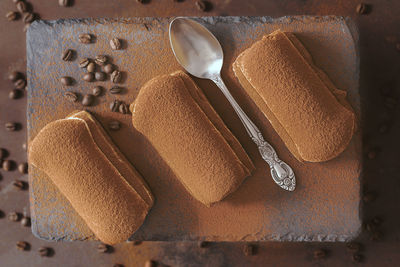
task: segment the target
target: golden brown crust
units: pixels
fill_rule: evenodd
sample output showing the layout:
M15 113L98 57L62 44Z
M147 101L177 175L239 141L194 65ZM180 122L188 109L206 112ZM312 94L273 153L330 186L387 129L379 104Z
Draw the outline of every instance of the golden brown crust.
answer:
M189 77L182 72L177 72L171 75L165 75L154 78L148 82L142 87L136 100L131 106L133 116L132 121L135 128L145 136L172 170L192 196L206 205L219 201L237 189L245 177L249 176L254 167L251 161L237 140L223 123L211 106L201 91Z
M350 141L355 130L355 115L345 98L347 93L336 88L324 72L313 64L311 56L294 35L290 33L285 33L278 30L266 36L239 55L233 65L233 71L249 95L268 119L294 156L301 161L319 162L331 159L340 154L347 146Z
M88 113L84 111L72 114L66 119L58 120L46 125L32 141L29 148L29 163L46 173L54 183L70 202L72 206L83 219L98 238L104 243L113 244L127 240L142 224L154 201L149 189L141 177L106 135L100 124Z

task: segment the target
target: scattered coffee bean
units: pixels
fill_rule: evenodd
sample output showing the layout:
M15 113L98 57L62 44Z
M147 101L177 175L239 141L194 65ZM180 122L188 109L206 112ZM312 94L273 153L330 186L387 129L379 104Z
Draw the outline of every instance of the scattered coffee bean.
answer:
M62 60L66 61L70 61L73 57L73 51L74 50L69 49L65 50L62 54Z
M125 103L121 103L119 107L119 112L123 114L127 114L129 113L129 109L127 104Z
M0 148L0 160L6 158L9 154L7 150L3 148Z
M107 56L103 55L98 55L95 57L95 61L98 65L102 66L106 64L107 60Z
M114 70L114 66L112 64L108 64L104 66L104 72L108 73L106 74L111 74Z
M105 73L103 72L95 72L95 79L98 81L104 81L106 78L107 77Z
M78 37L80 42L84 44L90 44L92 41L92 35L90 34L84 33L86 34L79 34L79 36Z
M370 12L370 7L369 5L364 3L361 3L356 6L356 11L357 13L362 15L367 14Z
M21 77L21 73L17 71L13 71L9 73L8 79L13 82L14 82L19 78Z
M386 97L384 101L384 103L385 107L391 110L395 109L398 103L398 100L396 98L392 97Z
M60 81L64 86L68 86L72 85L72 78L68 76L63 76L65 77L61 77Z
M95 77L94 78L94 74L91 72L86 73L83 77L83 80L87 82L93 82Z
M200 241L199 243L199 247L202 248L206 248L210 246L210 242L206 241Z
M111 81L114 83L119 83L121 81L122 77L122 73L120 71L116 70L115 70L111 73Z
M132 242L134 246L137 246L142 244L142 241L138 240L136 240Z
M89 65L90 61L88 58L84 58L82 59L81 59L79 63L79 67L84 68L85 68Z
M124 267L124 265L122 264L114 264L113 267Z
M112 94L118 94L122 92L122 88L117 86L115 86L113 87L108 91Z
M211 4L209 2L201 0L199 0L195 2L195 5L198 10L201 11L206 12L204 11L209 11L211 8Z
M95 86L92 91L93 95L97 97L100 96L101 96L101 95L103 91L103 87L99 86Z
M347 250L352 253L356 253L360 251L361 251L362 247L363 246L359 243L355 242L351 242L346 244Z
M382 240L383 236L382 232L381 232L377 230L375 230L375 231L371 233L370 238L371 241L378 241Z
M19 14L16 12L11 11L7 13L6 16L7 20L9 21L13 21L18 19L19 18Z
M83 98L82 103L84 106L89 106L93 104L95 98L94 95L90 94L86 94Z
M117 50L121 49L121 41L117 38L112 38L110 41L110 45L113 50Z
M17 99L21 97L22 95L22 90L17 89L13 89L13 90L9 92L9 98L12 99Z
M98 245L97 250L100 253L107 253L111 251L111 246L102 243Z
M59 6L66 7L70 6L70 1L68 0L60 0L58 1L59 5Z
M147 260L145 263L144 267L156 267L157 266L157 262L153 260Z
M87 66L86 68L89 73L93 73L96 69L96 67L95 63L91 62L87 65Z
M30 13L25 13L23 17L24 24L25 23L32 23L35 19L35 14L28 12Z
M18 171L23 174L29 173L28 172L28 164L25 162L21 163L18 165Z
M376 192L369 191L371 192L366 192L363 196L363 200L365 203L369 203L374 201L376 198L377 197Z
M78 100L78 95L74 92L65 92L65 94L64 95L67 100L71 102L77 102Z
M18 190L25 190L27 187L27 183L23 181L19 180L15 180L12 185L13 185L14 188Z
M26 251L30 249L30 244L28 242L22 241L18 241L16 244L17 249L22 251Z
M15 162L11 160L5 160L2 162L2 166L3 170L7 171L11 171L13 170L15 166Z
M16 212L9 212L7 216L8 220L15 222L19 221L21 218L21 214Z
M27 4L23 1L18 1L16 4L16 6L17 10L21 13L23 13L27 12Z
M120 129L121 127L121 125L119 121L110 121L108 125L108 128L111 130L116 131Z
M118 100L113 100L115 101L111 102L110 107L111 111L116 112L120 111L119 110L119 105L122 103Z
M243 248L243 251L246 256L251 256L256 254L256 250L255 252L256 249L254 245L250 244L246 244Z
M26 80L21 78L17 80L16 80L14 84L14 86L16 89L20 89L21 90L25 88L26 86Z
M7 122L5 125L6 130L9 131L17 131L19 127L20 126L16 123L12 122Z
M313 254L313 258L319 260L317 259L322 259L326 258L327 255L327 251L323 249L318 249L314 251Z
M51 255L52 251L52 249L47 247L41 247L40 249L39 247L38 254L39 252L40 256L45 257L47 257Z
M363 261L363 255L358 253L354 253L352 256L352 259L353 261L358 263Z
M31 221L30 217L23 217L21 221L21 225L25 227L27 227L31 226Z

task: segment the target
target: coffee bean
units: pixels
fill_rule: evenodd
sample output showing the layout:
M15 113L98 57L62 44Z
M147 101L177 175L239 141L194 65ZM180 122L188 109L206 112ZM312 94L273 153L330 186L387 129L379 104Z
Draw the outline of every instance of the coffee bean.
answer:
M93 95L97 97L101 95L103 91L103 87L99 86L95 86L97 87L94 87L92 91Z
M129 113L129 109L127 104L125 103L121 103L119 107L119 112L123 114L127 114Z
M369 13L371 8L370 5L368 5L364 3L361 3L356 6L356 11L357 13L362 15L367 14Z
M18 1L16 4L16 6L17 10L21 13L23 13L27 12L27 4L23 1Z
M73 57L73 51L74 50L69 49L65 50L62 54L62 60L66 61L70 61Z
M319 260L317 259L322 259L326 258L327 255L327 251L323 249L318 249L314 251L313 254L313 258Z
M108 128L111 130L115 131L120 129L121 127L121 125L119 121L110 121L108 125Z
M124 265L122 264L114 264L113 267L124 267Z
M157 267L157 262L152 260L147 260L145 263L144 267Z
M21 77L21 73L17 71L13 71L9 73L8 79L13 82L14 82L19 78Z
M117 86L115 86L113 87L108 91L112 94L118 94L122 92L122 88Z
M66 7L70 6L70 1L68 0L60 0L58 1L59 5L59 6Z
M362 250L362 245L359 243L355 242L351 242L346 244L347 250L352 253L354 253L358 252Z
M27 183L23 181L19 180L15 180L12 184L15 189L20 190L25 190L27 187Z
M113 100L115 101L111 102L110 107L111 111L116 112L120 111L119 110L119 105L122 103L118 100Z
M94 74L92 72L88 72L90 73L86 73L83 77L83 80L87 82L93 82L95 77L94 78Z
M16 99L21 97L22 95L22 90L17 89L13 89L13 90L9 92L9 98L12 99Z
M13 170L15 166L15 162L11 160L5 160L2 162L2 166L3 170L7 171L11 171Z
M0 211L0 219L5 217L5 213L1 210Z
M17 80L16 80L14 84L14 86L16 89L20 89L21 90L25 88L26 86L26 80L21 78Z
M83 33L84 34L79 34L78 39L79 37L79 42L83 44L89 44L91 43L93 38L91 34Z
M8 220L15 222L19 221L21 218L21 214L17 212L9 212L7 216Z
M95 61L98 65L102 66L106 64L107 60L107 56L103 55L98 55L95 57Z
M104 72L108 73L106 74L111 74L114 70L114 66L112 64L108 64L104 66Z
M7 150L3 148L0 148L0 160L6 158L9 154Z
M195 5L198 10L201 11L206 12L204 11L209 11L211 8L211 3L206 1L200 0L199 0L195 2Z
M114 83L119 83L121 81L122 77L122 73L120 71L116 70L115 70L111 73L111 81Z
M73 81L71 77L67 76L64 76L60 78L60 82L65 86L69 86L72 85L72 81Z
M31 226L31 221L30 217L23 217L21 221L21 225L25 227L27 227Z
M82 103L82 105L87 106L89 106L93 104L95 98L94 95L90 94L86 94L83 98Z
M105 73L103 72L95 72L95 79L98 81L104 81L106 78L107 77Z
M18 241L16 244L17 249L22 251L26 251L30 249L30 244L28 242L22 241Z
M38 254L39 252L40 256L45 257L47 257L51 255L52 251L52 249L47 247L41 247L40 249L39 247Z
M25 174L28 173L28 164L25 162L21 163L18 165L18 170L21 174Z
M13 21L18 19L19 18L19 14L16 12L11 11L7 13L6 16L7 20L9 21Z
M255 245L250 244L247 244L243 247L243 251L246 256L251 256L256 254L256 249Z
M100 253L107 253L111 251L111 246L102 243L98 245L97 250Z
M206 241L200 241L199 243L199 247L202 248L206 248L210 246L210 242Z
M79 67L84 68L85 68L89 65L90 61L88 58L84 58L82 59L81 59L79 63Z
M136 240L132 242L134 246L137 246L142 244L142 241L138 240Z
M121 41L117 38L112 38L110 41L110 45L113 50L117 50L121 49Z
M96 70L96 66L95 63L91 62L87 65L87 66L86 68L89 73L91 73L95 71Z
M64 95L67 100L71 102L75 102L78 101L78 95L74 92L65 92L65 94Z
M6 130L9 131L17 131L19 128L19 124L14 122L7 122L5 125Z
M24 24L25 23L30 23L34 21L35 19L35 14L28 12L30 13L25 13L23 17Z
M377 197L376 192L372 192L372 191L370 192L366 192L363 196L363 200L365 203L369 203L374 201L376 198Z

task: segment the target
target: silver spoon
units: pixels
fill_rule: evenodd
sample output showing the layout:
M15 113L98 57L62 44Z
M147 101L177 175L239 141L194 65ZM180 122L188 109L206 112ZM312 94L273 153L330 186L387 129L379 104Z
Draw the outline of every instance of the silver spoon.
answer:
M246 130L252 139L256 144L263 159L269 164L273 180L282 188L289 191L293 191L296 185L296 181L294 173L290 166L278 158L276 151L269 143L265 141L260 131L244 112L235 100L227 88L222 79L220 73L223 63L223 52L220 44L213 34L200 24L191 19L180 17L176 17L170 24L169 31L170 43L174 54L178 62L192 75L199 78L208 79L212 80L220 89L232 106L242 122Z

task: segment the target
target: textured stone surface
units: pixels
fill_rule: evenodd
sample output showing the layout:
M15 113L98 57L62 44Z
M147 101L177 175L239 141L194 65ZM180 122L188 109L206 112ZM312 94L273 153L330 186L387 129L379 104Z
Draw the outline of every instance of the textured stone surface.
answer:
M225 53L223 75L228 86L243 108L261 129L265 136L276 148L280 156L292 166L297 175L298 187L294 193L283 192L272 181L269 170L221 93L210 82L196 80L218 112L248 152L257 169L253 176L247 179L238 191L221 203L211 208L206 208L191 198L147 143L130 127L130 116L110 113L107 105L113 98L110 94L100 98L96 106L90 109L103 124L117 117L123 124L121 131L110 133L111 137L147 180L156 198L156 203L145 223L132 238L146 240L200 240L231 241L254 240L323 241L344 241L356 236L360 228L359 210L360 168L360 134L356 134L348 149L336 159L323 164L299 163L291 156L269 124L245 95L233 75L231 65L237 55L255 40L277 28L295 32L310 52L318 66L324 70L338 87L348 91L350 102L360 116L358 88L358 54L357 49L358 35L351 24L339 17L291 17L276 19L267 18L226 17L200 19L219 38ZM83 72L79 69L77 60L67 64L61 61L60 56L64 48L71 48L77 51L78 58L86 56L94 58L96 54L110 54L117 65L127 74L125 85L128 90L121 98L127 102L133 101L141 85L155 75L168 73L180 68L174 59L168 43L168 19L133 19L124 21L106 20L62 20L54 22L35 22L28 31L27 48L29 89L28 94L28 138L32 138L46 124L82 107L68 103L62 97L64 89L59 82L59 77L66 75L74 77L78 83L70 89L83 93L90 91L94 84L82 83L81 78ZM71 240L92 238L93 236L64 198L43 174L34 169L30 172L32 228L35 235L47 240ZM111 52L107 40L116 35L125 40L127 45L123 51ZM90 32L97 36L96 42L90 45L80 45L76 40L79 32ZM111 87L110 82L104 82L105 87Z

